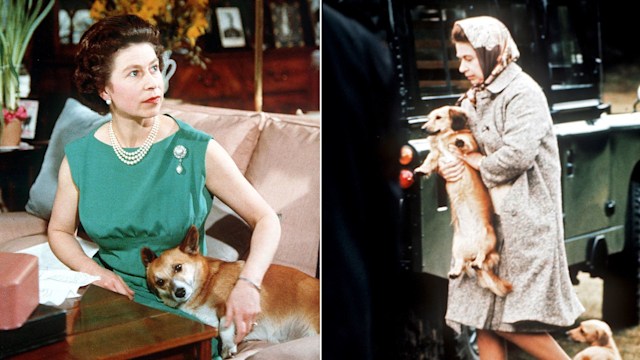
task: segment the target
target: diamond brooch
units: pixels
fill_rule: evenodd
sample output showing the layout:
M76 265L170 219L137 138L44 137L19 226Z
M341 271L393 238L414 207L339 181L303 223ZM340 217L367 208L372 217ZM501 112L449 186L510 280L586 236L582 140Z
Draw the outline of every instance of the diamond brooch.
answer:
M174 147L173 153L174 157L178 159L179 163L177 167L176 168L176 172L179 174L183 174L181 173L185 170L184 169L182 165L182 160L186 157L187 153L187 150L185 146L181 145L178 145Z

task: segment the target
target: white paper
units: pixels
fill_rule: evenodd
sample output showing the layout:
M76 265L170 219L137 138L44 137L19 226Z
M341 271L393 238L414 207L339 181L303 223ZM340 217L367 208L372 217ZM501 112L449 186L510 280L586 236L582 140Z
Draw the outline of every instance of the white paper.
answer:
M87 285L99 279L99 277L71 270L58 259L53 253L48 243L42 243L26 249L19 251L21 253L30 254L38 257L39 273L39 304L60 305L68 298L80 297L78 293L79 288ZM98 250L98 246L94 243L78 238L81 246L87 256L92 257Z

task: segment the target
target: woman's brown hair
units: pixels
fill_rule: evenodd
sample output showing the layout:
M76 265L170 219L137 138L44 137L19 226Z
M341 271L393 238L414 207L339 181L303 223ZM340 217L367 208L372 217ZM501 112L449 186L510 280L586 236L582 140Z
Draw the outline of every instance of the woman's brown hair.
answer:
M454 25L452 29L451 37L451 41L455 43L455 42L466 43L470 43L470 42L463 30L460 26L456 25Z
M102 115L109 112L109 107L99 95L104 89L111 74L114 55L119 49L125 48L132 44L141 43L150 43L153 47L160 62L160 70L164 67L161 55L164 49L160 41L160 35L157 28L135 15L118 15L103 19L92 25L83 35L80 41L80 47L75 57L76 67L74 74L74 81L78 90L83 103Z

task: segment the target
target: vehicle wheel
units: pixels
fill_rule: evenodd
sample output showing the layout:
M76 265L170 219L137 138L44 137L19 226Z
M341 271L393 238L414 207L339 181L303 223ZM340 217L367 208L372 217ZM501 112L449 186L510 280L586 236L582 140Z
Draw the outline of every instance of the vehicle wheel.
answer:
M477 339L477 333L475 328L463 326L459 335L449 328L444 336L451 337L449 340L445 339L445 342L452 342L454 354L448 358L463 360L480 360Z
M617 328L637 325L639 321L640 309L640 182L632 181L630 187L628 216L626 232L627 236L623 252L610 256L606 273L603 277L604 282L602 311L604 320L612 327Z
M405 344L401 347L405 351L396 358L402 360L408 359L413 360L438 360L442 359L453 360L479 360L479 354L477 348L477 338L475 329L464 327L460 335L446 325L445 319L448 285L448 280L427 274L413 274L412 286L407 287L415 292L405 294L414 301L410 306L412 314L405 323Z
M403 342L400 347L401 351L394 359L403 360L420 360L447 359L444 349L443 333L444 319L444 313L446 305L446 281L428 274L411 272L407 275L408 281L405 287L406 291L405 296L410 300L408 304L408 313L404 315L405 319Z

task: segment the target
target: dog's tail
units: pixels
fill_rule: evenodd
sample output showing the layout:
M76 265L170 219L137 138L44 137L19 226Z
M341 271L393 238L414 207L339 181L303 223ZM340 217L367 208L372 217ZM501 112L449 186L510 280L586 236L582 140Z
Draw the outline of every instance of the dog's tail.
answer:
M509 282L499 277L490 269L481 269L477 271L479 284L483 287L488 289L498 296L503 297L505 296L513 290L512 284Z

